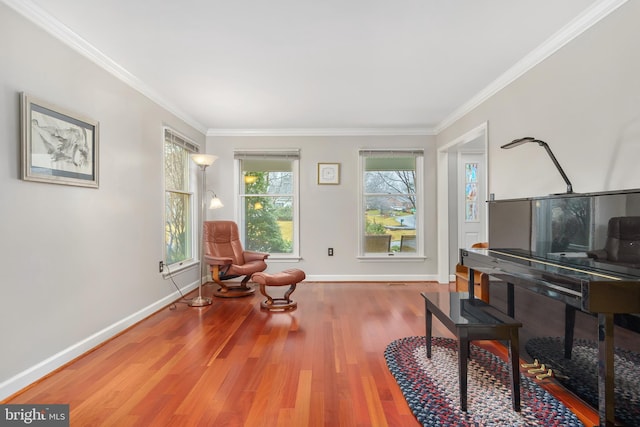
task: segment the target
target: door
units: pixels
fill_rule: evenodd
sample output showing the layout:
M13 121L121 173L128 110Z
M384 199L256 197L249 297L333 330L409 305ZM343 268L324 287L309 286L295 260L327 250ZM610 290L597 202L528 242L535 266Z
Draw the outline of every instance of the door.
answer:
M487 211L488 177L487 169L488 159L488 121L439 147L437 155L437 213L438 229L437 233L438 247L438 283L448 283L454 279L455 266L459 261L459 252L458 248L467 246L466 240L484 241L488 239ZM475 155L480 156L478 175L479 222L474 222L476 230L469 233L479 233L465 236L467 223L461 206L463 200L464 190L460 183L466 179L461 177L464 169L460 164L464 162L462 158L463 154Z
M469 248L475 243L486 241L486 189L485 185L486 181L485 173L486 175L485 158L484 153L463 151L461 149L458 156L458 189L457 193L458 207L458 246L461 248Z

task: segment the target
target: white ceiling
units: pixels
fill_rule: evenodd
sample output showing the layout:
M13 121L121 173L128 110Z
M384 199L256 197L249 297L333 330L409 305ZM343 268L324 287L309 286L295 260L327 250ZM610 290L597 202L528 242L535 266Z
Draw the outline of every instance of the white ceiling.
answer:
M433 132L497 84L505 84L521 70L546 55L593 23L598 9L616 0L303 0L155 0L2 0L44 27L201 130L214 132L302 129L402 129L408 132Z

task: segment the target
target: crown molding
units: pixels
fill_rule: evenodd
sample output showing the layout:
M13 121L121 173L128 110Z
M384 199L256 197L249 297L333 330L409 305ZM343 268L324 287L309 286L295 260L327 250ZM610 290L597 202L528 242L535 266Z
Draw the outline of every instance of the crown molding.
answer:
M189 115L164 98L154 90L74 32L29 0L0 0L4 3L108 72L199 131L208 136L380 136L399 136L403 135L424 136L438 134L554 53L578 36L627 2L629 0L599 0L581 14L468 101L454 111L434 128L345 128L309 129L208 129Z
M434 132L438 134L458 120L486 101L491 97L543 61L557 51L628 1L629 0L599 0L553 35L512 67L468 101L462 105L435 127Z
M164 98L158 93L139 79L59 21L29 0L0 0L20 14L58 39L114 76L174 115L204 134L207 128Z
M319 128L315 129L311 128L257 129L222 129L210 128L205 135L209 136L425 136L436 135L433 129L423 128Z

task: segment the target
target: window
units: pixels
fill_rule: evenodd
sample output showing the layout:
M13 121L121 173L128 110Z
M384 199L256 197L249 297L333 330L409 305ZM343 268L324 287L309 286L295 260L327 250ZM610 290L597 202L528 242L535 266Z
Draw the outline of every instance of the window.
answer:
M360 150L361 178L361 203L363 215L360 215L360 228L361 232L360 251L361 256L407 256L412 257L421 255L423 245L419 238L424 234L420 232L421 223L419 219L422 211L419 193L422 176L423 150Z
M245 249L271 253L271 258L294 258L299 256L298 231L298 171L299 153L296 149L285 151L236 151L235 158L237 163L239 184L238 223L240 227Z
M170 129L164 128L164 169L165 191L165 252L164 257L166 265L180 264L193 258L194 241L193 234L193 214L192 205L193 195L190 170L190 154L198 151L198 147Z

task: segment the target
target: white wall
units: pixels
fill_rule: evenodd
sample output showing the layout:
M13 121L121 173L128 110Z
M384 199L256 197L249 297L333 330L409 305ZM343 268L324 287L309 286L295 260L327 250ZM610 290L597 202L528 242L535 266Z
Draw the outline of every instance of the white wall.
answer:
M163 254L162 124L167 123L204 145L204 136L0 3L0 254L2 278L0 286L0 341L0 399L9 395L139 319L177 298L173 284L158 273L158 263ZM100 121L100 188L95 189L21 181L20 173L19 93L23 92ZM194 269L175 278L180 287L197 283L198 272Z
M435 138L431 136L290 136L283 137L267 136L208 136L207 141L207 152L220 156L207 178L218 196L223 199L225 206L222 210L208 211L209 219L234 219L234 175L233 150L240 148L300 148L300 236L302 261L289 263L269 261L268 272L275 272L287 268L302 268L310 280L377 280L381 281L422 280L435 280L437 269L436 236L436 175ZM363 148L391 148L423 148L425 152L425 223L424 232L426 259L414 260L365 261L357 259L359 238L358 219L358 188L360 180L358 169L358 149ZM341 185L317 185L317 162L341 162ZM328 247L334 248L334 257L327 256Z
M575 192L587 192L634 188L640 187L640 175L637 164L640 157L640 36L640 1L629 1L611 14L438 135L438 147L443 145L483 122L489 121L489 193L495 193L496 199L542 195L564 192L567 186L542 147L535 144L528 144L508 150L499 149L501 145L523 136L533 136L547 142L571 181Z

